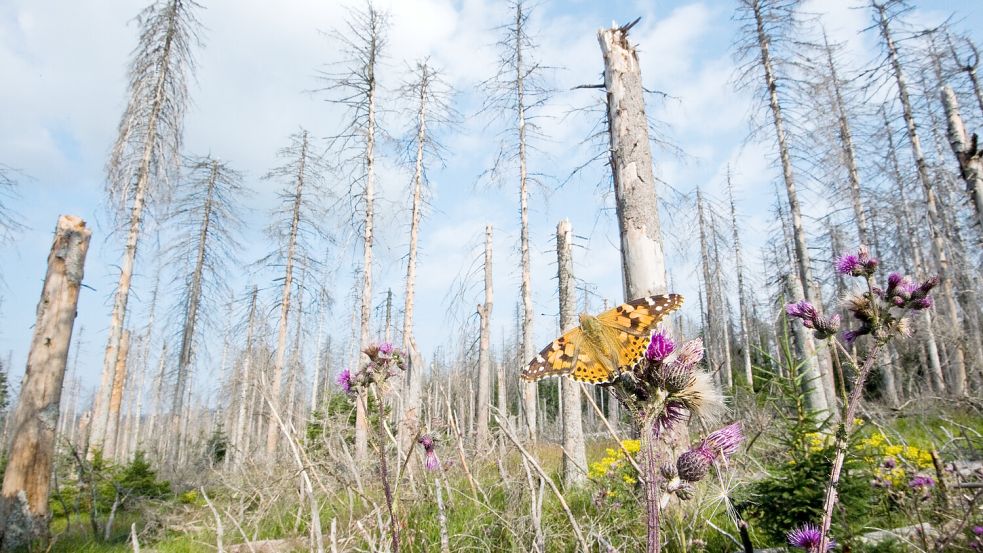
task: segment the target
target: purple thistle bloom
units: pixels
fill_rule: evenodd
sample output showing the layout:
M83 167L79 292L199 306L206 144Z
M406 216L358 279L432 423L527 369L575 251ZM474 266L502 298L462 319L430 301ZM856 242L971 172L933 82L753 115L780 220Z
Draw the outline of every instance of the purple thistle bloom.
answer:
M669 430L678 423L687 421L687 411L675 401L670 401L665 406L662 412L655 419L653 426L655 434L660 436L662 432Z
M885 459L883 463L883 467L887 469L894 469L896 466L896 461L893 457L889 457Z
M429 471L436 470L440 465L439 461L435 452L435 441L432 435L428 434L424 434L418 439L418 443L424 448L426 456L425 459L425 468Z
M940 283L940 278L937 276L933 276L928 279L921 284L919 288L922 292L927 293Z
M378 352L381 358L387 358L393 354L394 348L392 344L388 342L383 342L385 343L380 344L378 348Z
M344 369L337 378L337 381L339 385L346 394L350 394L352 387L352 375L350 369Z
M646 358L651 361L664 361L675 349L675 343L665 330L661 329L652 335L650 343L645 353Z
M720 429L710 434L698 444L682 454L677 460L677 470L680 478L690 482L696 482L702 479L707 473L714 459L719 455L727 457L736 452L744 437L742 433L740 422L735 422Z
M977 536L983 536L983 526L977 525L972 528L972 533Z
M791 531L787 535L788 543L794 547L802 549L810 553L819 553L818 549L822 536L820 529L816 526L812 524L806 524ZM827 551L831 550L835 545L834 541L830 539L827 545Z
M854 271L861 266L860 260L859 260L857 255L852 254L848 254L839 258L836 262L836 271L845 275L854 275Z
M888 277L888 293L890 294L898 285L902 279L902 274L895 272L891 272Z
M810 322L818 317L818 313L814 306L805 300L802 300L796 303L789 303L786 307L786 312L790 317L803 319L805 321Z
M738 421L724 427L708 435L703 442L715 452L727 457L736 452L744 438L741 423Z
M714 451L702 441L699 445L681 454L677 460L677 473L682 480L690 482L698 482L707 474L713 461L716 456Z
M935 481L931 477L923 475L917 475L911 479L909 483L909 487L913 489L927 488L934 487Z
M915 300L911 303L911 308L917 310L930 309L934 304L934 299L930 296L925 296L925 297Z
M856 340L858 338L863 335L869 334L870 330L865 326L859 329L846 331L841 336L848 345L853 344Z

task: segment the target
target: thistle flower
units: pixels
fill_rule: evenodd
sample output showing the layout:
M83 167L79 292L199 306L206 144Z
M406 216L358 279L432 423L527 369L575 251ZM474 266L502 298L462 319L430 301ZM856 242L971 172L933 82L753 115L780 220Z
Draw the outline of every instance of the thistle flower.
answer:
M870 330L869 327L862 327L858 329L846 331L842 333L842 337L845 342L849 345L853 344L856 340L858 338L863 335L870 334Z
M909 488L915 490L925 488L925 489L930 488L935 486L935 481L931 477L923 475L917 475L909 481Z
M425 468L429 471L433 471L439 468L440 464L435 451L435 440L433 436L429 434L424 434L418 439L418 443L425 449Z
M839 273L851 276L869 276L873 274L878 264L878 260L870 256L867 248L861 247L856 254L847 254L839 258L836 263L836 268Z
M385 359L391 357L394 350L394 346L389 342L385 342L380 344L378 348L378 356Z
M841 320L839 315L825 316L820 315L817 309L809 302L803 300L795 303L791 303L786 306L786 312L790 317L802 319L802 324L807 328L813 329L816 337L820 339L825 339L835 334L839 328Z
M804 300L802 300L796 303L789 303L786 307L786 311L789 317L799 318L805 321L810 321L810 322L818 316L818 312L812 304Z
M835 314L831 316L820 316L816 318L813 324L814 332L815 336L819 339L825 339L836 334L836 333L840 327L841 321L840 315Z
M675 346L674 342L665 330L661 329L652 335L650 343L645 353L646 358L650 361L663 361L675 350Z
M683 481L696 482L702 479L707 473L715 458L719 455L726 457L736 452L743 438L740 422L735 422L712 433L694 447L679 456L676 468L679 476Z
M350 394L352 390L352 372L348 369L343 369L336 379L339 385L346 394Z
M794 547L801 549L809 553L819 553L819 545L821 541L822 534L819 528L812 524L806 524L790 531L787 535L788 543ZM826 547L827 551L831 550L836 544L831 538Z

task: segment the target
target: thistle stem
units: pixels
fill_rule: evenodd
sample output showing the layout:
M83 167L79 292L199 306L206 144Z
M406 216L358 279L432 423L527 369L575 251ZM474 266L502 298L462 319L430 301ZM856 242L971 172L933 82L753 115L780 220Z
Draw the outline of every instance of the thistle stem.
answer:
M640 434L645 444L645 453L646 457L645 468L645 480L647 515L647 552L652 553L660 553L661 549L660 530L659 526L661 505L660 500L660 492L661 476L658 467L657 449L656 448L657 434L651 420L643 417L641 424Z
M884 344L878 340L873 349L869 351L862 367L856 379L848 401L845 415L839 426L836 435L836 450L831 473L827 488L821 527L821 540L817 551L826 552L829 541L828 533L830 528L833 510L838 497L837 490L849 442L849 436L853 428L854 417L860 402L865 382Z
M376 399L379 415L379 426L380 444L379 448L380 458L380 474L387 506L389 512L391 523L391 529L392 553L399 553L399 526L393 505L393 495L389 482L385 448L386 444L386 430L385 425L386 417L384 403L380 394L376 394Z

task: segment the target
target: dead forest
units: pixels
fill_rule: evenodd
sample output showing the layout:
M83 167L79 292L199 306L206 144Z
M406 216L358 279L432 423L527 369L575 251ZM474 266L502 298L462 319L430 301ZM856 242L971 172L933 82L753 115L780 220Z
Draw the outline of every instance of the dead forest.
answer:
M20 122L54 96L29 86L6 104L13 122L0 128L0 551L74 552L509 551L555 552L983 551L983 176L980 6L912 0L668 2L669 7L584 6L577 2L354 2L324 7L278 6L269 28L301 20L318 48L299 60L272 47L268 58L250 57L250 31L235 25L264 12L205 0L148 0L149 6L105 22L103 51L126 35L125 67L105 63L77 95L98 114L112 106L113 121L79 112L43 132L73 162L94 168L71 185L51 176L67 163L36 154ZM27 76L38 51L39 12L17 2L0 12L0 72ZM111 139L83 146L64 136L74 124ZM218 101L211 81L249 77L256 90L225 84ZM237 94L269 103L249 113L235 108ZM290 78L289 101L280 103L270 87ZM209 109L236 124L208 129ZM38 61L37 74L57 80L57 70ZM105 103L86 99L97 84Z

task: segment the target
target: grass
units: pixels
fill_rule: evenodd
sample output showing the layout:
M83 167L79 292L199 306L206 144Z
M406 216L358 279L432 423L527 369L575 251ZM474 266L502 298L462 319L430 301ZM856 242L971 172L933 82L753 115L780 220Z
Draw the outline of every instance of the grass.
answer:
M514 449L498 464L495 450L465 459L482 493L474 493L455 446L446 445L440 458L451 465L447 472L418 474L413 485L406 482L400 487L397 508L400 517L403 551L439 551L440 531L435 498L435 478L445 482L444 498L451 551L487 551L516 552L529 550L533 535L531 494L521 459ZM143 548L158 553L215 551L214 517L204 503L173 498L147 508L120 512L110 541L94 540L87 517L73 516L70 530L62 517L52 521L52 553L101 553L130 551L129 526L136 523ZM619 550L630 551L642 549L645 532L640 491L613 478L605 489L605 481L592 481L581 487L563 490L564 497L590 541L605 540ZM239 513L246 533L254 539L303 538L308 534L306 503L299 506L295 474L284 468L284 475L269 478L280 486L270 502L249 499L249 490L213 483L208 495L220 510ZM663 523L666 553L737 550L738 532L725 507L717 484L699 484L696 498L669 510ZM978 457L982 449L983 419L968 411L944 413L894 414L886 423L864 425L862 432L880 431L896 442L940 449L947 459ZM319 493L320 513L326 541L332 520L337 524L341 550L366 549L368 543L388 541L388 517L383 514L381 493L368 470L363 475L367 495L362 497L333 485L330 476L322 475L334 495ZM568 518L547 486L542 501L542 527L549 553L576 550ZM740 495L740 487L775 460L776 451L762 440L747 457L734 464L737 489L731 489L731 496ZM872 519L865 525L888 528L912 524L886 495L870 508ZM556 444L541 443L531 447L533 454L560 488L562 451ZM608 439L588 444L588 463L597 461L616 445ZM225 545L243 542L242 536L225 514ZM852 543L852 551L871 553L897 551L897 546L862 547ZM750 530L755 547L781 546L768 540L752 526ZM141 518L142 511L153 513L152 520ZM257 488L272 485L264 481Z

